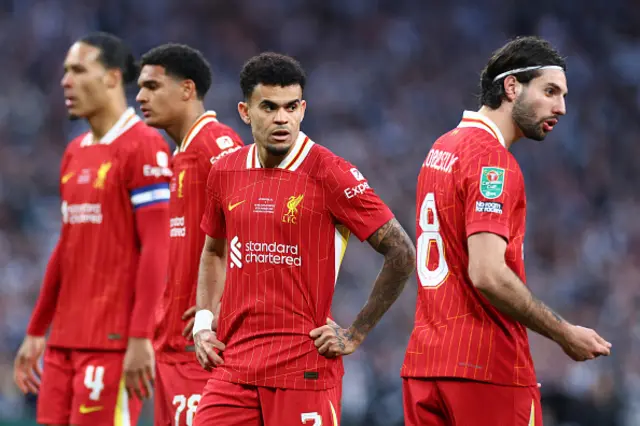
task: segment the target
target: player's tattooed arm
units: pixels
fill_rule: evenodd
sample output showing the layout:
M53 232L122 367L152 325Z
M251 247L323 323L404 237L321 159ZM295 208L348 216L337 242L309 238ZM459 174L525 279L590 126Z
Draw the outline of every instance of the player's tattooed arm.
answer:
M398 221L394 218L381 227L368 238L368 242L375 250L384 255L384 264L374 284L369 298L349 329L344 329L330 319L326 319L328 324L313 330L310 334L320 354L329 357L351 354L360 344L402 292L407 281L415 270L415 249L412 241Z
M370 236L367 241L378 252L384 256L384 263L374 283L373 288L366 303L349 329L355 339L361 342L370 331L375 326L385 313L401 294L408 280L414 272L416 263L416 256L415 247L412 240L397 220L393 218Z

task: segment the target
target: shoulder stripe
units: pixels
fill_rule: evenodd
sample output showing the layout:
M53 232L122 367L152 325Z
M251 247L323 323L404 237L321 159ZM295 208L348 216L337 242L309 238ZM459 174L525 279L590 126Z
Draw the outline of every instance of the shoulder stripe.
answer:
M218 122L216 114L214 111L207 111L201 116L196 120L190 129L187 133L180 146L179 151L184 153L192 141L197 135L205 125L214 122Z

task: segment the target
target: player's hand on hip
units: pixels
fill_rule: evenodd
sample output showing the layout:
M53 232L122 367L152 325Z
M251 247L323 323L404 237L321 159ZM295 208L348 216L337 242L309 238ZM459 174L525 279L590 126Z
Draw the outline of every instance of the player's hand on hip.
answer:
M30 392L34 394L38 394L42 372L38 362L45 349L45 337L30 336L26 335L19 349L14 362L14 380L19 389L25 394Z
M130 396L136 395L141 401L151 397L155 379L155 362L153 346L150 339L130 337L124 360L123 373L125 380L125 386Z
M327 317L327 325L322 326L313 330L309 333L310 337L314 339L314 343L319 353L328 358L332 358L353 353L360 343L350 331L342 328L332 320Z
M606 356L610 355L612 344L601 337L598 333L591 329L579 326L571 325L565 334L564 338L559 342L565 353L575 361L584 361L593 359L602 356Z
M192 334L193 328L195 321L195 315L197 308L195 305L185 311L182 316L182 320L184 321L188 320L188 322L182 333L183 336L189 340L193 340Z
M182 320L189 320L185 328L182 333L183 336L189 340L193 340L193 335L192 333L195 322L195 315L198 308L194 305L185 311L182 316ZM220 304L218 304L212 324L211 328L215 331L217 328L218 318L220 310Z
M210 371L215 367L224 363L222 357L216 353L214 349L221 351L225 350L225 345L217 339L216 331L206 330L200 330L195 334L194 339L196 356L200 364L205 370Z

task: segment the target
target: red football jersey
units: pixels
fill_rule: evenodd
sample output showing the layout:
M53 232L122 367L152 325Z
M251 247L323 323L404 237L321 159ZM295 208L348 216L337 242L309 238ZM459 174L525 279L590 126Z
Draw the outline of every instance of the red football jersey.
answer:
M225 363L214 370L213 377L220 380L251 385L309 390L330 388L339 384L343 373L342 358L328 359L319 355L309 334L311 330L325 324L329 315L336 280L350 231L363 241L394 216L370 187L367 181L353 165L313 142L301 132L295 144L277 168L262 168L259 160L257 146L253 144L221 159L212 167L207 184L208 202L201 228L212 238L226 239L229 245L227 270L218 328L219 339L227 345L223 355Z
M140 249L136 231L134 210L139 207L168 202L170 169L167 144L159 133L143 123L130 107L114 126L98 143L94 143L91 133L82 134L68 145L63 158L61 175L62 225L60 240L61 282L49 342L51 346L85 349L126 349L131 315L134 303L134 292Z
M422 166L418 179L416 220L418 293L414 330L411 335L401 373L403 377L455 377L489 382L497 384L530 386L537 384L525 326L496 310L473 285L468 275L468 260L467 238L474 233L491 232L504 237L508 242L505 258L507 264L524 283L525 279L523 252L526 202L523 176L516 160L505 147L503 138L497 126L482 114L466 111L458 127L439 138L434 144Z
M199 262L205 237L200 228L200 222L205 210L206 200L206 183L211 166L216 160L241 148L242 142L239 136L229 127L218 122L214 112L208 111L196 121L173 156L171 163L173 174L170 185L170 233L168 281L159 311L159 318L154 341L158 360L164 362L197 362L192 349L194 343L181 336L186 323L182 319L183 312L195 304Z

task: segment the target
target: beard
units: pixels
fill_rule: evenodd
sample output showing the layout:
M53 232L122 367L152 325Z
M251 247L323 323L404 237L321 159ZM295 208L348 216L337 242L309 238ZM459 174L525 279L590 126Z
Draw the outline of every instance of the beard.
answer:
M286 146L276 145L272 145L268 143L267 143L265 147L266 151L270 154L274 156L285 156L289 151L291 147L291 145Z
M76 121L80 119L81 117L78 116L73 114L68 114L68 119L71 121Z
M532 140L541 141L545 139L547 133L543 131L542 123L546 120L537 120L532 106L523 100L523 96L521 94L516 100L514 104L512 115L513 120L520 129L525 137Z

